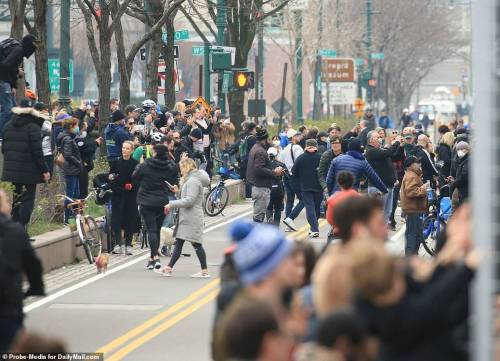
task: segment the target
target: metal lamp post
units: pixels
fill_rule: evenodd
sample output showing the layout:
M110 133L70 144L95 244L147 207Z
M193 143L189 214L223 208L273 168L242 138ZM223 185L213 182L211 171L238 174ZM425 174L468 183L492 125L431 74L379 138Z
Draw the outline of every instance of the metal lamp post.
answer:
M70 104L71 100L69 93L69 76L70 48L70 10L71 0L61 0L60 32L60 80L59 101L60 105L66 107Z

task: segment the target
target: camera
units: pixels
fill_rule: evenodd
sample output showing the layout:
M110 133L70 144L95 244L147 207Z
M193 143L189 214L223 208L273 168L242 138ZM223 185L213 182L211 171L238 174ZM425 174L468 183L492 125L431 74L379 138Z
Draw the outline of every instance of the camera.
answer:
M195 151L193 154L193 158L196 159L200 160L201 163L206 163L205 156L204 152L200 151Z

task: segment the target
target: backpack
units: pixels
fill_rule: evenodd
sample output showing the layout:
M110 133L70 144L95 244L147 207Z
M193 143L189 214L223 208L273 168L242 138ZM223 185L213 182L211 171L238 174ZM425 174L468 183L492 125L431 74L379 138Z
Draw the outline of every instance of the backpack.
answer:
M64 156L59 147L56 147L55 152L54 158L54 162L58 167L62 169L64 165L65 161L65 160Z
M248 154L248 146L247 141L250 136L250 134L240 141L238 151L241 160L242 159L246 159Z
M2 62L9 54L14 46L21 46L20 42L17 40L13 38L8 38L0 42L0 62Z

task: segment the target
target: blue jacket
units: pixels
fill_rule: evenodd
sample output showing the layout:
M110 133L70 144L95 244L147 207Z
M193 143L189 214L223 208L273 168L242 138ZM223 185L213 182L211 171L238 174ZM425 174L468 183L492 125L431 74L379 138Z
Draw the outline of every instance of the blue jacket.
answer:
M394 123L391 117L389 116L380 116L378 120L378 125L383 128L386 129L394 129Z
M337 174L342 171L348 171L352 173L354 177L354 188L358 188L360 181L363 177L367 177L371 184L383 193L387 193L387 189L380 178L361 153L353 151L349 151L347 154L336 157L331 163L326 180L328 192L332 195L332 191L338 191L339 187L336 181Z
M109 123L106 128L104 132L105 142L106 142L107 156L108 160L111 160L120 157L122 153L122 145L124 141L132 139L131 135L127 132L122 124Z

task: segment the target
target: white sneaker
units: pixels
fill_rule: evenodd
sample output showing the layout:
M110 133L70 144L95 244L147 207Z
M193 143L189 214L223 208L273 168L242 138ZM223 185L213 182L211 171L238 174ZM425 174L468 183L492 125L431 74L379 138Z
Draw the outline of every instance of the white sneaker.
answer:
M123 250L122 246L116 245L113 250L112 253L113 254L119 255L123 254Z
M245 201L248 202L253 202L253 199L251 198L246 198Z
M309 232L309 237L312 238L318 238L319 236L319 232Z
M287 218L283 220L283 223L293 231L297 231L297 228L292 219L288 218Z
M198 272L192 275L191 278L209 278L211 277L208 272L201 271L199 272Z

